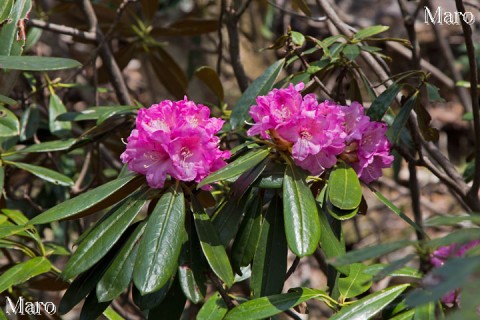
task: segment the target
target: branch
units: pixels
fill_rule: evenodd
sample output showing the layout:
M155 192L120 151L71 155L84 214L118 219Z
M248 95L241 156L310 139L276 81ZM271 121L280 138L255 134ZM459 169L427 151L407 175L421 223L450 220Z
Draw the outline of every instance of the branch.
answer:
M478 79L475 49L472 38L472 28L462 19L460 19L464 35L470 69L470 81L471 87L470 91L471 95L475 137L475 174L472 186L469 192L469 200L477 206L480 206L480 200L478 194L480 187L480 109L478 91ZM455 0L457 11L463 15L465 12L465 8L462 0Z
M240 57L240 51L238 23L239 18L236 13L232 6L225 6L225 12L227 32L229 37L229 51L230 55L231 63L237 82L242 93L247 89L249 84L249 80L242 65Z
M105 42L103 33L99 27L97 18L90 0L80 0L81 7L87 18L90 29L90 32L95 32L100 45L99 48L100 55L108 73L118 99L121 104L130 105L132 104L123 76L108 45L102 45Z
M82 39L96 42L98 40L95 32L90 32L82 31L78 29L62 25L60 25L40 20L36 19L27 20L27 25L29 26L38 28L58 33L72 36L81 38Z
M212 282L215 287L219 293L229 310L234 309L235 305L230 297L217 277L217 276L210 272L209 271L208 275Z
M293 274L298 266L300 261L300 257L297 256L293 262L291 266L288 270L285 277L285 281Z

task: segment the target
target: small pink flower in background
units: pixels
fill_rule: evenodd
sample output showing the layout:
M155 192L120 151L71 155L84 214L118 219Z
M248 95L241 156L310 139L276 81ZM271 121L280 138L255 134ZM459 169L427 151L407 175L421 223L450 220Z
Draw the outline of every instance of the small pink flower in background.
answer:
M394 159L390 154L390 144L385 135L387 128L383 123L371 121L369 117L364 114L364 107L355 101L349 106L341 106L327 100L319 104L314 94L309 94L303 97L300 92L304 86L302 82L295 86L291 85L285 89L274 89L265 96L258 97L256 105L252 106L250 113L255 123L247 132L251 136L259 134L265 139L271 138L283 150L289 149L296 164L305 169L314 175L319 175L336 164L338 157L350 164L364 182L369 183L379 178L382 174L382 168L388 168Z
M430 259L430 263L435 267L439 267L443 266L446 261L452 258L464 256L467 251L475 247L480 245L480 240L475 240L468 243L461 245L456 244L452 244L448 246L444 246L440 247L432 253ZM453 290L442 297L441 301L446 304L459 304L459 290Z
M168 175L177 180L198 182L212 172L217 170L226 165L225 161L230 155L229 151L221 151L218 147L220 139L214 135L221 129L224 121L216 118L210 118L210 110L204 106L185 99L175 102L166 100L147 108L140 109L136 120L136 127L128 138L126 149L121 156L122 163L127 163L129 170L146 175L148 185L153 188L162 188Z

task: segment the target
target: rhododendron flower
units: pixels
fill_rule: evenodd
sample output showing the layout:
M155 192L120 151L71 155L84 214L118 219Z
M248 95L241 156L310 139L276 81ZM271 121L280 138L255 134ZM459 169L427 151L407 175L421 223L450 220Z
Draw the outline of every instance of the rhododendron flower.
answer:
M162 188L168 175L177 180L198 182L212 172L217 170L226 165L225 161L231 154L227 151L221 151L218 147L220 139L214 135L222 128L223 120L215 118L210 118L210 110L204 106L185 99L175 102L166 100L154 105L147 109L143 108L139 110L136 122L136 127L128 138L126 149L121 156L122 163L127 163L130 170L146 175L148 186L155 188Z
M480 240L475 240L468 243L462 245L454 244L447 246L443 246L434 251L430 259L430 263L435 267L439 267L443 266L446 261L451 258L464 256L467 251L479 245L480 245ZM459 289L451 291L442 297L441 301L446 304L459 304Z
M357 173L360 179L367 183L378 179L382 174L382 168L389 167L394 158L390 155L390 145L385 135L387 128L383 123L371 121L369 117L365 115L363 107L358 102L353 102L351 106L341 106L329 101L319 103L313 94L309 94L302 98L300 91L305 86L301 83L295 86L291 85L285 89L274 89L265 96L258 97L254 106L250 109L250 114L255 122L248 132L250 136L259 134L265 139L271 138L281 150L290 150L295 163L315 175L319 175L336 164L339 157L351 165Z

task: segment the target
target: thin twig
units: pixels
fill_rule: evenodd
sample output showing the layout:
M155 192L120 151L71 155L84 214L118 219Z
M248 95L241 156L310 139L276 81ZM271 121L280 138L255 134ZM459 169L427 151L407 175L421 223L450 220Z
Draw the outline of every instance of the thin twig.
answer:
M66 26L52 23L36 19L27 20L27 26L35 27L57 33L78 37L84 40L97 41L97 36L95 32L89 32Z
M472 30L469 24L466 23L464 19L460 19L464 35L470 69L470 81L471 87L470 91L471 95L475 137L475 173L472 186L469 192L469 201L477 207L480 207L480 201L478 193L480 188L480 109L478 91L478 73L474 43L472 37ZM465 14L465 8L462 0L455 0L457 11L461 14Z
M320 22L328 20L326 16L313 17L300 14L296 12L282 7L278 5L275 1L271 0L267 0L267 1L269 4L283 12L287 13L291 15L299 18L311 20L316 22Z
M285 281L293 274L298 266L300 261L300 257L296 256L291 266L288 270L285 277Z
M229 309L233 309L235 306L234 302L231 299L216 275L212 274L214 273L209 272L208 275L210 279L222 298L228 308Z
M70 192L74 195L78 194L84 191L89 186L82 188L82 185L85 178L91 163L92 151L93 150L89 150L86 155L85 159L83 163L82 168L77 179L75 183L72 187Z
M132 104L125 81L124 82L123 76L108 45L101 45L99 51L100 55L109 75L109 77L113 86L118 99L121 104L130 105ZM94 10L90 0L80 0L80 5L86 16L90 28L90 32L95 32L100 45L104 43L104 36L98 24L98 21Z

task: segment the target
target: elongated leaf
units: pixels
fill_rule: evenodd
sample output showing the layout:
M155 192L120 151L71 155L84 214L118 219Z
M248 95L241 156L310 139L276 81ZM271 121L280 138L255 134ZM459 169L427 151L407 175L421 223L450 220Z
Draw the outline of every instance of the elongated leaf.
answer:
M91 291L85 300L85 301L82 307L82 309L80 315L80 320L83 320L98 319L109 305L111 301L105 302L99 302L96 295L95 291L93 289L92 293Z
M114 115L128 113L132 112L139 109L133 106L122 106L99 106L88 108L82 111L78 112L69 112L63 113L56 118L57 121L76 121L99 120L102 118L106 118L110 117ZM101 123L101 121L97 121L97 124Z
M132 293L134 303L138 306L140 310L145 310L152 309L163 301L169 292L172 286L175 276L172 276L167 283L163 287L156 291L142 296L141 294L135 286L133 286Z
M0 6L0 25L6 20L7 20L13 8L14 0L6 0L1 3Z
M357 208L360 204L362 196L362 191L358 177L354 169L349 166L344 162L340 162L333 170L329 178L328 196L331 203L336 207L343 210L352 210Z
M225 180L236 176L243 173L252 168L259 163L269 155L270 149L269 148L265 149L256 149L250 152L245 155L240 157L226 166L216 171L208 176L199 183L197 189L205 185L221 180Z
M86 238L82 241L75 252L70 258L61 275L67 280L88 269L98 261L112 248L132 222L143 207L151 194L142 189L140 191L124 200L121 204L117 206L113 209L114 213L93 228Z
M222 101L224 100L224 93L223 86L220 80L218 75L214 69L208 66L204 66L199 68L195 71L195 74L202 82L206 84L211 91Z
M333 315L330 319L335 320L361 320L368 319L377 314L386 306L402 293L410 284L401 285L390 287L374 293L357 301L356 302L341 309L341 311Z
M203 258L200 243L194 225L193 217L190 213L187 218L185 225L188 235L188 239L184 245L180 257L180 263L178 273L178 277L182 290L187 298L195 304L201 302L204 298L206 294L205 278L206 266L205 259Z
M54 152L67 150L76 143L77 139L71 138L73 139L60 140L50 141L37 144L34 144L27 147L18 151L18 153L29 153L50 152Z
M383 92L373 101L371 105L368 109L366 113L373 121L381 121L385 113L392 104L402 87L399 83L394 83Z
M381 272L386 276L399 277L405 277L420 278L422 277L422 273L417 270L417 269L409 267L403 267L393 270L387 270L385 269L389 267L389 265L378 263L380 264L374 264L366 267L363 273L368 274L375 276Z
M49 71L67 69L79 67L81 66L81 63L77 61L72 59L51 57L35 56L0 56L0 68L3 69L13 70L30 71Z
M227 313L228 309L224 302L219 293L213 294L201 308L198 313L196 319L199 320L222 320Z
M20 125L18 120L14 113L2 106L0 106L0 138L5 137L10 137L19 135L20 131Z
M112 199L117 197L122 198L137 188L144 180L137 176L129 176L121 179L117 179L98 187L67 201L63 202L35 217L28 224L42 224L75 216L88 211L93 213L98 211L113 204L109 199ZM122 195L122 191L127 193Z
M392 125L387 131L386 135L391 143L395 144L398 139L401 131L405 126L417 100L418 94L418 90L405 102L397 116L395 118Z
M352 44L350 45L346 45L343 49L343 54L345 55L347 59L352 61L356 59L359 55L360 54L360 50L359 46Z
M247 209L245 218L243 220L236 238L233 244L231 253L232 261L232 266L237 273L240 273L240 267L249 265L253 258L260 235L262 218L262 206L260 197L255 197L253 201Z
M188 84L188 80L184 72L174 59L163 49L161 47L157 47L155 51L151 53L150 60L152 64L153 70L158 79L165 87L170 93L178 99L182 99L186 92Z
M363 29L354 34L354 39L358 40L362 40L366 38L370 37L383 32L389 29L389 27L387 26L375 25L377 26L371 26Z
M171 289L169 293L162 302L153 308L148 311L147 320L172 319L180 319L185 306L186 299L180 287L178 280L175 280L172 285Z
M251 286L254 298L281 293L285 277L287 266L287 245L285 235L285 230L282 217L283 211L281 199L276 195L271 201L265 217L261 226L261 232L254 258L252 267Z
M437 318L435 312L435 303L431 302L433 303L426 304L415 308L415 315L413 319L416 320L436 320Z
M270 159L266 158L252 169L245 172L232 184L231 188L232 194L231 198L236 200L241 198L259 177L267 166Z
M15 162L9 162L11 161L5 162L16 167L23 170L27 171L44 180L52 183L57 185L66 186L72 186L73 182L70 178L53 170L38 166L25 163Z
M466 222L470 222L478 224L480 223L480 215L476 214L470 215L436 215L424 221L424 226L428 227L447 226L452 226L460 224Z
M3 194L4 185L5 179L5 170L3 166L0 166L0 200ZM1 221L0 223L1 225Z
M192 198L192 209L194 213L194 218L196 230L201 244L202 250L211 268L216 275L230 287L233 285L234 279L232 268L224 247L219 238L215 229L208 216L195 198Z
M331 263L335 266L344 266L352 263L361 262L366 260L373 259L391 252L410 245L416 242L413 241L404 240L400 241L380 244L373 246L367 247L353 251L351 251L344 255L333 259L332 258Z
M0 95L0 103L9 105L14 106L18 104L17 101L14 100L6 96L2 95Z
M282 69L286 59L280 59L272 65L259 77L253 81L237 102L232 111L230 122L233 129L236 129L244 125L244 121L250 120L249 111L251 106L255 104L255 99L259 96L267 94L272 88L275 81Z
M7 270L0 275L0 292L3 292L12 286L20 284L37 275L48 272L51 268L51 263L47 258L43 257L36 257L26 261L18 264Z
M285 294L280 294L254 299L246 302L234 308L227 313L226 320L232 320L236 319L240 320L247 319L264 319L282 312L313 298L319 298L328 297L326 293L320 290L305 288L296 288L294 292L290 292Z
M480 233L478 228L466 228L450 232L449 234L443 237L438 238L428 241L428 245L435 248L440 246L444 246L456 243L457 244L463 244L472 241L480 239Z
M21 118L20 125L20 140L23 141L28 139L32 137L37 130L39 126L40 118L40 112L36 105L33 104L26 109Z
M415 309L412 309L405 312L398 314L391 318L389 319L392 320L412 320L414 316L415 312Z
M58 121L57 118L60 114L67 112L66 108L60 98L55 94L51 92L49 103L49 128L51 133L59 137L64 137L68 135L71 130L71 122L66 122Z
M363 272L366 268L363 264L355 263L350 265L349 275L345 277L340 277L338 280L338 286L340 292L344 298L350 298L355 297L367 291L371 287L372 283L372 276Z
M146 224L144 223L138 225L133 233L117 255L100 280L97 285L96 293L99 302L104 302L112 300L119 296L128 286L132 278L133 271L138 250L138 246L137 243L143 234Z
M31 0L16 0L8 19L7 23L3 25L0 30L0 56L17 56L22 53L26 38L25 29L25 21L32 7L32 3Z
M285 228L288 245L291 251L300 257L312 254L317 247L320 239L320 225L316 203L310 190L305 182L306 176L305 172L294 165L288 165L285 172L283 190L284 212Z
M28 227L24 226L12 225L7 225L5 222L4 225L0 225L0 239L5 238L9 236L17 234L23 231Z
M142 294L153 292L161 288L167 283L177 267L182 244L184 239L179 236L184 225L185 217L185 199L181 188L179 185L175 188L171 187L160 199L155 207L148 220L144 235L140 241L137 258L133 275L134 283Z

